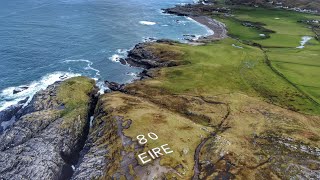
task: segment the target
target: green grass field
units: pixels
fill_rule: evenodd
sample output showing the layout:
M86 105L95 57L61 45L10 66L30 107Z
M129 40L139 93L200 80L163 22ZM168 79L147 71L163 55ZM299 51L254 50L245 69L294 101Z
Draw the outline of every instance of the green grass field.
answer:
M174 138L175 143L170 145L175 152L171 155L162 157L160 164L173 168L183 176L173 176L179 179L190 179L193 173L195 150L203 138L208 136L207 132L218 132L219 140L212 138L212 144L208 141L200 154L200 161L220 162L219 151L230 153L229 157L236 167L247 170L237 176L254 177L254 174L268 174L268 172L256 171L255 167L270 158L270 152L274 152L276 160L266 164L268 168L273 166L277 167L277 172L283 172L288 168L286 159L282 159L288 154L286 148L280 149L271 144L260 149L257 144L252 143L253 137L287 137L297 140L296 144L305 143L312 146L318 147L319 141L319 116L310 116L305 114L320 115L320 107L284 78L280 76L272 70L266 61L264 51L257 47L244 44L230 37L226 39L199 46L192 46L185 44L169 44L157 43L150 45L157 57L169 60L188 62L178 66L157 69L154 78L133 83L126 86L126 92L135 96L123 93L107 94L105 101L114 116L124 117L133 121L130 127L124 131L125 135L135 139L136 135L151 132L157 133L162 138L155 142L151 142L144 151L168 142ZM296 164L301 158L304 162L307 156L303 155L289 161ZM281 177L292 176L287 174L281 174ZM220 132L222 126L228 129ZM274 48L279 51L284 48ZM275 56L280 54L274 51ZM220 169L224 167L216 166Z
M168 67L150 70L151 78L125 85L125 93L117 92L103 95L104 112L108 111L106 121L111 117L121 117L125 120L131 120L130 128L122 130L125 135L134 139L138 135L153 132L159 136L159 140L150 143L140 152L168 143L174 152L170 155L161 157L159 165L173 168L176 172L170 172L165 175L167 179L190 179L194 173L194 162L198 155L202 179L214 179L221 172L225 172L226 163L232 164L230 173L236 175L236 179L288 179L296 175L296 169L287 171L293 165L300 167L299 171L312 169L315 159L298 147L319 147L320 139L319 116L320 112L319 95L319 42L313 39L308 43L304 49L298 49L301 37L305 35L313 36L312 31L296 21L300 18L299 14L292 12L280 12L272 10L237 9L234 17L219 17L217 18L227 24L229 32L233 37L203 45L193 46L188 44L172 43L152 43L146 48L162 61L175 61L179 66ZM121 141L114 142L110 141L108 132L102 140L116 144L111 149L112 157L120 163L122 156ZM239 20L244 21L254 21L258 24L265 23L264 28L251 28L243 26ZM290 148L282 146L286 139L290 140ZM269 32L268 36L264 38L258 34ZM253 46L253 42L261 44L266 47ZM130 147L124 151L131 152L136 148ZM204 142L204 147L199 147L199 142ZM212 132L217 133L214 137L209 136ZM157 170L160 166L156 165L152 167ZM210 139L205 143L204 136ZM207 161L212 164L206 168ZM115 170L120 164L113 165ZM198 147L200 151L197 155ZM136 167L135 171L139 173Z
M263 47L271 63L272 68L282 75L297 88L318 103L320 103L320 79L319 75L320 69L320 43L315 38L314 32L305 24L298 22L302 20L320 19L320 16L289 11L255 8L242 7L233 10L234 17L213 16L227 25L230 36L236 38L245 43L258 43ZM303 49L297 49L303 36L309 36L314 38L308 42ZM264 24L262 28L244 26L242 22L247 22L260 23ZM269 38L262 37L259 35L264 33ZM265 28L275 32L273 33L266 32Z
M273 103L292 110L316 114L320 114L320 108L297 89L283 78L273 72L271 68L266 64L264 54L261 49L240 43L233 39L230 38L203 46L176 45L178 46L157 45L157 48L165 50L167 48L171 50L180 51L184 53L183 59L191 63L173 68L168 68L161 70L163 75L160 84L155 83L156 85L166 89L175 94L190 94L202 96L238 93L243 93L252 96L257 96L262 97L266 100ZM243 48L235 47L234 45L242 47ZM307 82L313 82L311 79Z
M223 21L227 26L230 34L238 37L243 40L250 40L260 44L266 47L298 47L302 36L314 36L314 33L304 24L297 22L301 20L314 19L319 19L319 16L312 15L299 13L291 11L287 11L270 9L254 8L244 7L237 9L233 12L235 16L231 18L229 17L220 17L219 19ZM256 28L248 27L244 27L240 22L242 21L258 22L265 24L263 27L270 30L274 31L276 32L270 34L271 38L266 39L259 37L259 34L263 34L266 33Z

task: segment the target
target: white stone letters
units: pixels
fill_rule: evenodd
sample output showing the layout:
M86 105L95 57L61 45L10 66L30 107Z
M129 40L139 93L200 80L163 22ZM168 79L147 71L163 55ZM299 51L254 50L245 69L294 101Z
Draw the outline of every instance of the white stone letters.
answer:
M146 152L144 152L138 155L139 159L142 164L145 164L155 159L165 155L168 154L173 153L173 152L168 146L168 144L164 144L159 147L156 147L151 149ZM139 144L142 145L146 144L148 142L148 138L147 140L144 135L138 135L137 138ZM148 135L149 139L153 140L157 140L158 138L158 137L155 133L149 132Z
M151 161L151 159L145 160L143 160L149 157L145 155L147 154L145 152L138 155L138 156L143 164L144 164ZM142 158L142 156L143 156L143 157Z
M161 147L166 154L168 154L173 153L172 149L170 152L169 150L171 149L167 147L167 148L164 147L169 145L167 144L162 145ZM168 150L168 151L167 151L167 150Z

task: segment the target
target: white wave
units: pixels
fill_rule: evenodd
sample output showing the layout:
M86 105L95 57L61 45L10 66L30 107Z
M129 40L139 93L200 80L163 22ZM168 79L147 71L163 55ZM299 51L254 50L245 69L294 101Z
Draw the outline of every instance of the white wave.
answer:
M71 73L67 72L53 72L55 73L48 74L44 76L39 80L38 81L34 81L26 85L21 85L29 88L15 94L14 95L13 91L20 86L16 87L9 87L5 89L0 92L0 99L1 99L5 100L0 102L0 111L4 110L10 106L17 104L20 101L26 99L28 96L29 98L25 105L29 103L36 92L46 88L50 85L58 81L62 81L69 78L77 76L80 76L80 74Z
M205 25L202 24L189 17L186 17L186 19L203 27L207 30L207 34L205 34L205 36L214 35L214 31Z
M301 41L300 42L300 46L299 46L295 48L302 49L304 48L306 43L312 39L312 37L308 36L303 36Z
M139 21L140 24L145 25L149 25L149 26L157 24L155 23L157 22L145 21Z
M137 77L137 73L129 72L131 73L127 73L128 76Z
M115 55L112 55L109 59L114 62L119 62L121 58L121 55L117 54L113 54Z
M105 91L109 89L105 84L103 81L100 81L95 84L97 85L99 89L99 93L102 94L104 94Z
M166 24L165 24L160 26L167 27L170 25Z
M112 61L115 62L119 62L121 58L125 58L127 56L128 50L126 49L117 49L116 52L117 53L108 58Z
M172 16L172 14L165 13L165 11L161 9L158 10L158 11L161 15L166 16Z
M87 64L87 66L83 69L87 70L91 70L96 72L95 76L93 77L96 78L100 77L100 72L99 70L92 67L93 63L92 61L84 59L78 59L76 60L64 60L63 62L67 63L74 62L86 62Z
M200 35L195 35L195 36L192 40L196 41L197 40L202 37L204 36Z
M155 37L143 37L142 40L144 42L156 42L157 40L157 38Z
M117 53L122 54L126 54L128 50L126 49L117 49Z
M189 19L187 20L192 21L197 23L199 23L190 17L187 17L186 15L186 19Z
M183 35L185 36L184 40L191 41L189 40L195 41L204 36L200 35L196 35L198 34L194 35Z

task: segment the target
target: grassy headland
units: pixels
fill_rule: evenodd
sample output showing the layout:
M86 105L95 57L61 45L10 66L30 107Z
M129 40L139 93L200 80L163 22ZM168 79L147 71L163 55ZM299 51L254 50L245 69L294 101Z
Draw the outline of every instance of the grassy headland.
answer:
M240 41L247 44L255 43L261 46L270 62L271 68L302 92L311 98L319 106L319 100L320 90L319 79L316 74L320 71L319 62L318 60L320 56L320 42L315 39L316 35L309 24L300 23L304 21L319 20L320 16L289 11L255 8L241 7L233 11L234 17L229 17L219 14L213 16L228 25L230 36L237 38ZM300 42L304 36L309 36L313 38L309 41L308 41L303 49L295 48L300 46ZM261 36L263 34L266 36Z
M318 153L320 145L320 124L319 87L317 75L319 71L319 42L314 39L307 43L303 49L297 49L302 36L314 36L313 31L297 21L319 17L312 15L307 15L294 12L265 9L240 8L233 11L233 16L225 16L221 14L211 14L227 25L230 35L235 38L228 38L203 45L195 46L176 43L154 43L148 46L148 50L162 61L176 61L179 66L169 67L151 70L153 78L126 85L124 93L118 92L104 95L104 106L111 116L119 116L132 121L130 127L123 130L125 135L135 140L137 135L153 132L159 136L159 140L150 143L135 154L168 143L175 152L160 159L160 164L154 163L148 164L149 172L154 172L159 169L160 165L166 168L162 171L168 179L188 179L192 178L209 179L226 177L241 179L289 179L293 177L316 178L320 165L320 159ZM142 173L140 167L134 167L131 173L136 174ZM249 23L250 27L244 26L243 22ZM266 34L265 38L258 34Z

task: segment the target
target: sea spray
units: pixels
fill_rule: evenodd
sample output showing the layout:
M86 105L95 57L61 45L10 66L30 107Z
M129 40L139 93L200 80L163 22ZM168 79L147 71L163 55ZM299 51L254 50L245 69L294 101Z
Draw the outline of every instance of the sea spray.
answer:
M158 24L156 22L146 21L139 21L140 24L145 25L149 25L150 26Z
M70 63L75 62L75 63L79 62L83 62L87 63L87 66L84 67L85 70L91 70L95 72L95 74L94 78L96 78L100 77L100 70L97 69L92 67L93 63L92 61L84 59L80 59L74 60L67 59L67 60L62 61L65 63Z
M0 111L4 110L9 107L16 104L20 101L25 100L23 99L29 98L26 104L28 104L31 100L34 94L39 91L43 89L45 89L50 85L58 81L62 81L72 77L79 76L81 75L79 74L67 72L53 72L55 73L51 73L44 76L39 80L35 81L33 81L30 83L22 86L28 87L28 88L18 93L14 93L14 90L18 87L9 87L5 89L0 92L0 100L1 98L0 105Z

